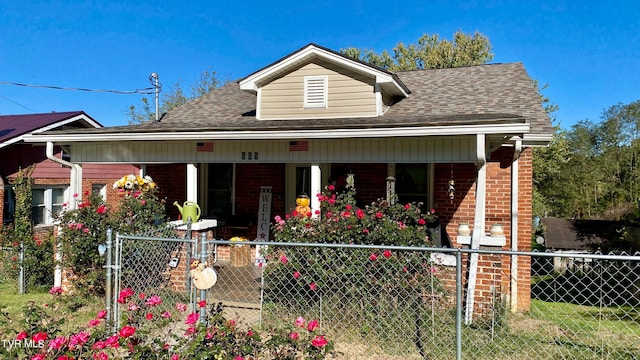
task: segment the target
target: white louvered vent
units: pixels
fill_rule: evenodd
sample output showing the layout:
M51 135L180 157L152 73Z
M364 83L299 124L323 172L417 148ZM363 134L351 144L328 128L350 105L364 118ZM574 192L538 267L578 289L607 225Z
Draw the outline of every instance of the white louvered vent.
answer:
M304 108L327 108L327 90L328 76L308 76L304 78Z

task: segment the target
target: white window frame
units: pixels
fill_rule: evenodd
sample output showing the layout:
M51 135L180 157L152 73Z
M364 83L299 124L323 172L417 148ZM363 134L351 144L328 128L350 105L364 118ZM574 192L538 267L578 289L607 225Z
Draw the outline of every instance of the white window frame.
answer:
M44 223L40 222L39 223L40 219L33 219L34 225L38 226L47 225L51 225L54 223L53 208L54 206L58 206L62 207L64 203L53 203L53 189L63 189L63 199L68 199L69 186L61 185L58 186L52 186L48 187L34 186L32 191L36 191L44 190L44 203L34 204L32 201L32 209L36 207L40 207L44 208Z
M91 185L92 189L92 193L97 193L102 197L103 201L106 201L106 184L100 183L94 183Z
M8 185L4 187L4 197L3 201L4 205L3 218L3 224L11 223L14 221L15 205L15 193L12 187Z
M304 108L328 108L328 75L318 75L316 76L304 76Z
M203 214L207 214L207 216L213 216L209 212L209 199L210 195L209 182L209 177L216 176L210 172L210 166L203 166L203 171L200 172L199 191L201 195L199 196L200 202L200 206L203 210ZM236 212L236 204L235 200L236 188L236 163L228 163L232 165L232 175L230 192L231 208L231 213L224 215L231 216L235 216ZM209 163L204 165L210 165Z

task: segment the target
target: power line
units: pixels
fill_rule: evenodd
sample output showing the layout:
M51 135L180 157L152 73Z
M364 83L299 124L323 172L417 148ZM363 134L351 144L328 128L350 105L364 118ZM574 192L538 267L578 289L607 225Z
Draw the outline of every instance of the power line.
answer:
M12 82L0 82L0 85L9 85L25 87L50 89L57 90L75 91L96 92L128 95L133 94L155 94L155 87L131 90L108 90L100 89L78 88L56 86L42 85L27 84Z
M30 108L15 101L4 96L0 94L0 97L23 108L35 113L36 111Z

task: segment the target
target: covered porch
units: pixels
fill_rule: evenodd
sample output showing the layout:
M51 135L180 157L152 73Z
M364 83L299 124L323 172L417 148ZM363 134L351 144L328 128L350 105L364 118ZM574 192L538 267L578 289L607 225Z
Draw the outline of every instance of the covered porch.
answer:
M167 204L167 211L173 221L179 217L173 202L194 201L202 208L202 219L216 219L218 223L213 236L221 240L239 236L252 240L269 241L269 228L274 215L286 216L295 206L295 199L301 193L307 193L311 199L312 214L320 208L316 195L328 184L343 185L347 175L354 175L358 204L365 205L387 195L390 178L394 179L394 191L401 202L420 201L426 210L434 209L441 224L441 241L436 246L478 248L491 245L494 249L529 250L531 185L526 175L531 171L531 150L522 152L517 131L527 131L528 125L511 124L492 127L468 127L464 130L475 134L460 136L445 135L443 129L433 129L423 136L410 136L362 137L353 133L351 138L307 135L304 139L295 138L291 133L276 140L250 134L235 134L234 138L217 134L175 134L161 141L137 140L130 133L128 141L71 142L73 163L80 165L87 163L138 163L156 181ZM528 308L529 266L514 257L501 263L501 293L508 298L514 310ZM475 285L483 273L477 254L468 260L469 275L468 284ZM497 243L486 235L495 222L503 226L505 236ZM263 189L268 189L271 195L268 212L263 211L260 199ZM460 223L468 223L472 230L468 238L459 238L457 231ZM467 291L467 303L473 305L475 298L483 299L482 289ZM525 186L527 196L521 198L520 185Z

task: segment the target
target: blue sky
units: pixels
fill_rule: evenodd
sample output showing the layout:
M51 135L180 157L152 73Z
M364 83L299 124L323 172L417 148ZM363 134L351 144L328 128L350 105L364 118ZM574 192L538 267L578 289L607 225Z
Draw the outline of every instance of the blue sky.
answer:
M237 80L312 42L336 50L348 47L368 48L376 51L391 50L398 42L411 43L427 32L450 40L456 31L468 33L479 31L488 37L493 46L494 62L522 62L532 78L550 86L543 93L561 108L557 113L557 124L566 129L580 120L600 121L601 112L612 105L640 100L640 2L619 0L601 1L512 1L484 0L460 2L422 0L394 2L373 0L359 1L167 1L163 0L107 1L22 0L0 2L0 81L36 85L113 90L131 90L149 87L149 73L156 72L165 89L179 82L184 88L197 79L202 71L213 69L222 80ZM126 125L128 105L139 105L142 95L119 95L108 93L56 90L0 84L0 115L38 112L82 110L106 126Z

